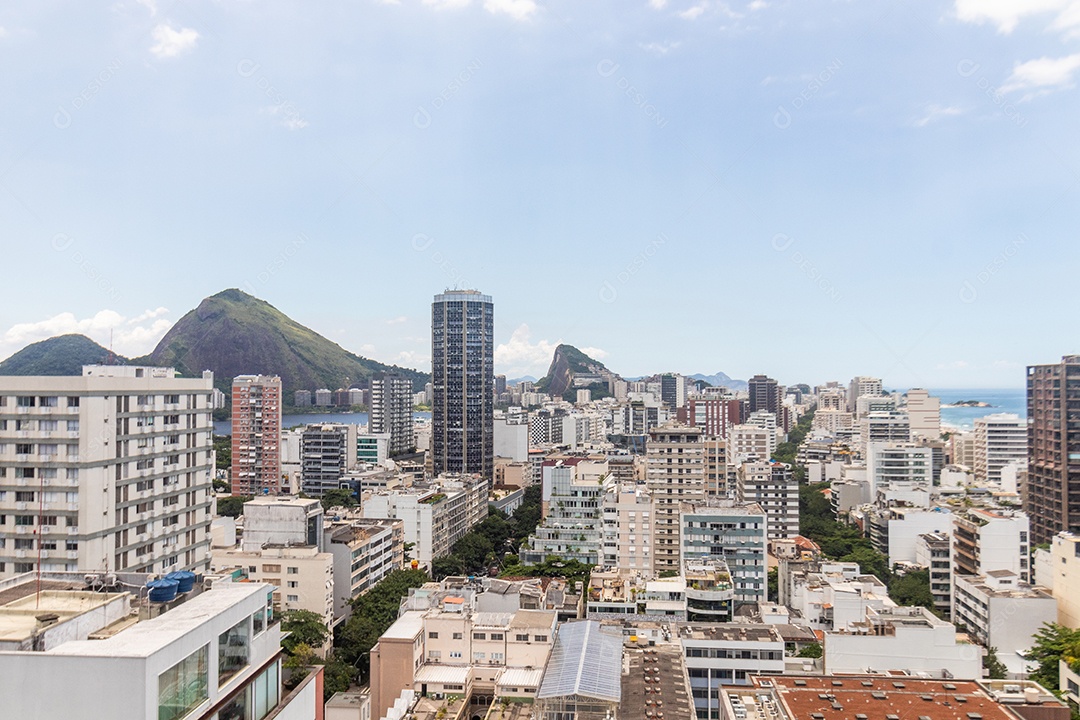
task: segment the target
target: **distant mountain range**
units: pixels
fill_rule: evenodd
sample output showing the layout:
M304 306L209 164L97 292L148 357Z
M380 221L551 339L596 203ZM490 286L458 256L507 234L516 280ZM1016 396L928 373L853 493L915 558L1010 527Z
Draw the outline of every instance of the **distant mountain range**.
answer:
M182 374L192 376L209 369L214 372L216 386L225 391L235 376L245 374L274 374L281 376L286 404L291 404L293 391L299 389L342 388L385 372L395 372L411 379L414 389L422 389L431 375L411 369L388 365L351 353L314 331L296 322L266 302L236 289L229 289L207 298L174 325L149 355L138 358L111 357L114 364L139 364L174 367ZM0 375L48 375L81 374L81 365L103 363L111 356L108 350L82 335L65 335L32 344L0 363Z
M734 391L739 391L748 389L748 385L747 381L734 379L722 372L718 372L712 375L696 374L687 377L696 380L702 380L713 386L722 386Z

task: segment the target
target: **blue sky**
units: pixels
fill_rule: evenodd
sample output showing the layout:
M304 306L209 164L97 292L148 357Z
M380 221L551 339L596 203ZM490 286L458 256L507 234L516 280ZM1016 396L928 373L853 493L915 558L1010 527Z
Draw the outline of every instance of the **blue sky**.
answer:
M84 332L128 355L148 352L176 319L214 291L240 286L357 353L428 369L430 298L448 286L477 287L496 299L497 372L541 375L559 340L590 349L625 376L665 371L771 375L786 383L881 375L890 386L1011 387L1023 384L1023 366L1077 352L1066 318L1075 317L1080 144L1075 141L1080 64L1080 3L1076 0L960 0L949 2L638 0L416 0L319 3L124 0L102 3L25 2L0 7L0 198L7 303L0 305L0 357L57 332Z

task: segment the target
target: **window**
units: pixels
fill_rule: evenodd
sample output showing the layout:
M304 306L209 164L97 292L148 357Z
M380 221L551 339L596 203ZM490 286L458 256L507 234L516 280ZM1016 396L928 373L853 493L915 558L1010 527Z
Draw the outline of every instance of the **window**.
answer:
M34 542L32 538L16 538L14 542L14 548L17 550L29 550L33 549Z
M287 567L287 573L290 574L298 574L298 567Z
M35 493L31 491L15 491L15 498L17 502L33 502L35 498Z
M504 640L504 633L499 633L491 632L490 635L490 639L494 641L500 641Z
M472 638L473 636L473 640L486 640L486 633L480 632L474 632Z
M35 524L35 520L34 516L30 515L15 515L15 520L14 524L17 526L31 526Z
M17 399L17 403L16 403L18 407L36 407L36 398L31 396L18 396Z
M176 720L186 715L193 709L208 698L208 646L204 646L158 676L159 694L159 720Z
M432 632L428 632L428 638L431 639L438 639L439 635L439 633L435 631L430 631Z
M459 651L450 651L449 653L449 657L453 659L460 658L462 657L462 653Z
M39 431L48 432L52 432L58 430L58 421L54 420L40 420L39 423Z
M546 635L536 635L535 637L534 635L534 640L538 642L546 642L548 638L547 637Z
M293 589L298 588L298 584L299 585L298 581L293 581L289 580L291 581L287 581L287 587Z
M66 550L71 551L78 551L78 541L67 540L66 543Z
M484 652L473 652L473 660L477 662L481 662L485 660L486 656Z
M287 595L286 600L287 602L291 603L295 603L299 601L298 595Z
M520 642L526 642L529 640L529 636L526 634L516 634L515 639Z
M262 572L267 573L280 573L282 567L278 564L262 564Z
M248 664L248 649L249 644L248 629L248 618L246 618L219 636L218 656L219 685L223 685Z
M463 634L459 632L456 632L452 634L452 638L455 640L459 640L463 639Z
M261 609L255 612L252 617L253 625L253 635L257 635L264 631L266 625L265 622L265 609Z
M43 396L39 398L40 407L47 407L52 408L58 406L58 398L54 396Z
M80 398L76 396L68 396L67 399L67 407L72 408L78 408L80 405Z

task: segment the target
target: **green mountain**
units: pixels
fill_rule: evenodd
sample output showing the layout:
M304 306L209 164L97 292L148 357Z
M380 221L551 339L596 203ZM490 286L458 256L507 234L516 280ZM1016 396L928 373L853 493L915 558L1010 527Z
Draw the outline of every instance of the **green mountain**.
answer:
M27 346L0 363L0 375L82 375L82 365L99 364L109 361L110 351L82 334L68 334L50 338ZM127 359L114 355L111 364L127 364Z
M356 355L290 318L266 302L236 289L228 289L203 300L197 308L184 315L162 339L150 355L131 361L155 365L171 366L186 374L197 374L208 369L214 372L216 386L227 391L233 377L244 374L273 374L282 377L285 404L292 405L294 390L326 388L332 390L343 388L384 372L398 372L412 381L414 388L421 389L431 376L415 370L388 365Z
M560 396L569 401L576 400L576 390L588 388L592 391L592 398L596 399L611 395L606 383L596 382L579 388L574 386L575 375L616 375L607 369L603 363L590 357L576 347L561 343L555 350L547 374L536 383L537 391L556 396Z

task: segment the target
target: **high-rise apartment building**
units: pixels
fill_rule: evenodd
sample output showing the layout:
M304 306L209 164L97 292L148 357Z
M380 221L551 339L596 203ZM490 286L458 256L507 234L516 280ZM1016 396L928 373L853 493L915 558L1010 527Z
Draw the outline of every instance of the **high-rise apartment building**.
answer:
M976 480L1001 485L1002 479L1002 469L1007 465L1014 462L1025 464L1027 460L1027 423L1016 414L1004 413L995 413L974 420L974 474Z
M912 436L932 440L938 439L941 434L940 399L929 395L928 391L924 389L912 389L907 392L906 407L909 416L910 428Z
M661 402L672 412L686 404L686 378L681 375L672 373L668 373L661 376Z
M741 422L740 412L741 404L738 399L722 397L692 397L687 400L684 408L679 410L678 417L680 422L697 427L707 436L722 438L727 437L729 427Z
M1027 367L1028 472L1024 504L1030 518L1033 544L1050 542L1056 533L1065 530L1072 532L1080 532L1080 424L1072 419L1080 415L1080 355L1069 355L1056 364Z
M305 494L316 497L322 497L327 491L339 488L341 479L355 463L351 456L356 445L356 425L345 425L327 424L323 425L310 425L305 428L301 437L302 487Z
M172 368L121 366L85 366L81 376L0 376L0 578L32 571L112 571L155 572L187 569L202 573L209 568L210 546L212 447L212 373L195 379L179 379Z
M751 413L762 410L778 415L783 404L783 390L774 379L761 374L753 376L748 382L749 402L749 412Z
M389 434L388 454L392 457L415 452L412 416L413 399L412 384L407 378L394 374L386 374L373 379L371 383L371 404L369 418L369 432L373 434Z
M474 290L448 291L434 297L432 308L432 370L433 380L432 465L434 473L476 473L489 480L493 477L494 432L493 305L491 297Z
M236 495L280 494L282 489L281 442L282 385L279 376L243 375L233 379L232 387L231 492Z
M680 502L701 502L705 499L704 448L700 429L671 424L650 430L647 448L647 486L651 493L654 505L653 530L653 569L656 573L681 570L681 535Z
M755 503L763 509L768 519L768 540L793 538L799 535L799 518L798 509L799 503L798 482L791 470L791 466L784 462L744 462L737 468L736 499L742 503Z
M878 396L882 394L883 388L881 379L872 377L862 376L856 376L851 380L846 398L848 412L856 412L858 398L865 395Z

